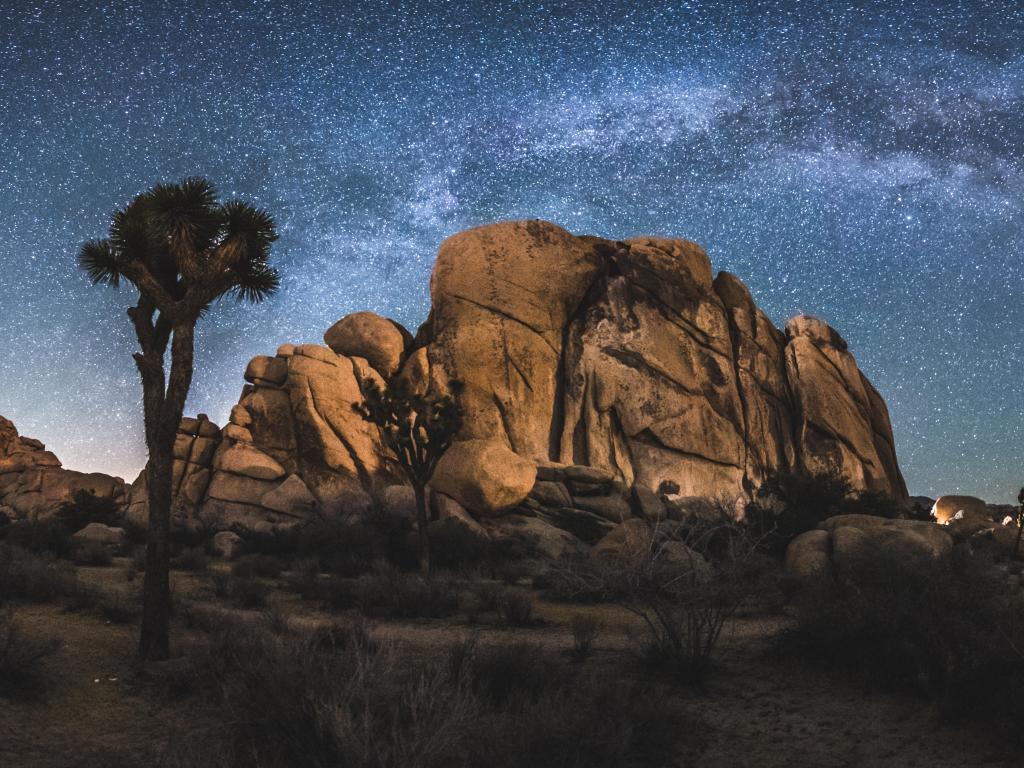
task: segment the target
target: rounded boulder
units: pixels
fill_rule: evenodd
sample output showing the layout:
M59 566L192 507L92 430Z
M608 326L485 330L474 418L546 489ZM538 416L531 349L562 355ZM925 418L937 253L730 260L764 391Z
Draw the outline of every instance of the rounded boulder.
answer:
M520 457L503 443L491 440L478 439L454 443L439 461L430 483L435 491L448 495L469 510L485 516L502 514L519 505L532 490L536 477L536 465L531 461Z
M374 369L386 378L392 376L398 369L407 344L410 339L409 334L396 323L372 312L356 312L343 318L329 328L324 335L324 342L337 354L349 357L364 357Z

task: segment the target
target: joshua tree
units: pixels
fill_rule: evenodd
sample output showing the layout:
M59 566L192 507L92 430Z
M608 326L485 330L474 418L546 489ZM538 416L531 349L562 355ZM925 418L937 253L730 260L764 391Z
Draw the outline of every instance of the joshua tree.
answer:
M463 387L460 381L449 381L449 394L434 397L412 394L405 379L396 375L387 381L384 390L373 379L365 379L361 386L364 402L353 404L353 409L367 421L378 426L383 444L391 453L414 488L416 503L420 570L425 579L430 576L430 550L427 529L428 522L426 488L440 459L451 443L462 424L462 411L457 401Z
M1018 557L1020 548L1022 532L1024 532L1024 487L1022 487L1017 497L1019 505L1017 515L1018 534L1015 543L1013 558L1015 561Z
M140 650L143 659L160 659L168 657L169 591L169 540L173 447L193 375L194 326L215 299L231 293L241 300L259 302L274 293L279 285L278 272L267 264L271 243L277 238L274 222L267 213L240 201L218 202L214 186L203 178L189 178L178 184L159 184L113 214L108 238L84 243L78 259L94 284L104 283L116 288L125 279L138 290L138 302L128 310L140 348L133 356L142 380L145 434L148 451L147 475L149 512ZM169 375L165 373L165 352L171 348Z

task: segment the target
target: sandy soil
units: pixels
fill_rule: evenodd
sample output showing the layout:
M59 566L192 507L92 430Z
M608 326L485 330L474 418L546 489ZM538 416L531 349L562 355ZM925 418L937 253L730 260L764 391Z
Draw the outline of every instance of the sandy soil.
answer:
M865 692L852 683L777 656L772 639L786 627L786 617L741 618L726 628L717 669L704 692L687 694L688 710L703 732L700 751L681 756L679 764L715 768L872 768L876 766L946 768L1024 766L1024 761L994 747L979 732L939 722L931 708L919 699ZM217 714L192 701L163 702L150 699L144 687L133 684L135 628L110 624L93 615L69 613L54 605L28 605L17 611L24 630L42 637L60 636L62 649L47 661L48 692L43 700L17 704L0 701L0 765L4 768L82 768L114 765L110 755L124 756L116 765L135 765L131 756L145 753L149 747L188 738L188 734L216 722ZM629 613L614 607L565 606L537 601L537 614L544 622L539 628L509 630L487 625L469 625L463 620L378 623L377 632L383 637L427 649L444 647L460 634L479 633L482 643L516 638L534 643L553 653L566 652L572 644L568 623L574 612L599 612L605 626L590 664L611 666L627 660L636 623ZM274 593L271 603L298 624L309 625L337 619L286 593ZM178 575L178 594L201 595L202 576ZM84 569L85 578L113 585L120 578L118 569Z

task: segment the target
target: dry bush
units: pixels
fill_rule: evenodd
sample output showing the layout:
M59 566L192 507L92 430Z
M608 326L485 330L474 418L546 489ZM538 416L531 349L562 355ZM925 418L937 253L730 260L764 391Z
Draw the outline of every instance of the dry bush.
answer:
M258 577L272 579L278 578L284 570L285 566L284 562L276 556L260 554L249 554L237 558L231 565L231 574L239 579L253 579Z
M603 624L598 618L586 613L575 613L570 622L570 626L573 636L573 655L580 660L587 658L592 652L593 645L599 634Z
M441 618L455 614L459 608L459 600L454 581L444 574L434 573L430 579L424 579L418 575L403 573L388 563L378 562L370 573L353 580L333 576L326 585L326 604L333 609L355 608L364 616L372 618Z
M85 566L109 566L113 561L113 556L109 547L99 542L91 541L85 541L75 545L72 555L72 560L76 565Z
M534 625L533 610L533 599L529 594L507 586L497 594L495 605L499 618L504 625L516 627L527 627Z
M196 546L194 547L184 547L176 557L172 558L171 565L173 568L193 572L202 572L206 571L209 565L209 558L205 550L201 547Z
M60 643L57 639L38 640L28 637L21 629L16 619L13 609L0 610L0 697L17 701L29 700L37 697L45 690L45 680L43 668L44 659L59 650Z
M451 647L444 660L379 642L364 622L351 627L332 625L310 633L272 634L256 622L218 627L175 673L176 685L190 685L223 713L221 731L209 735L209 761L200 756L179 765L258 766L265 768L308 768L335 765L351 768L439 768L481 766L508 768L529 764L538 768L599 768L670 764L680 738L692 738L670 698L619 680L598 684L574 674L571 667L534 645L521 644L481 647L473 636Z
M36 602L46 602L55 600L78 588L78 577L76 569L69 563L46 558L22 548L0 543L0 603L10 600L26 600Z
M764 581L764 560L756 555L760 542L747 527L733 522L728 509L723 506L717 519L694 520L673 530L672 538L655 528L649 541L635 546L615 557L565 560L550 571L544 583L551 594L576 602L611 602L621 606L641 619L646 638L639 654L642 660L660 673L700 685L709 670L715 647L727 622L758 593ZM673 542L684 544L689 555L684 558Z
M228 589L228 597L237 607L250 610L266 607L268 596L272 590L270 586L251 578L242 578L234 577L230 582Z
M1015 714L1020 691L1024 688L1024 598L1011 592L990 559L959 546L948 561L909 558L882 550L861 552L836 581L824 582L802 591L795 602L798 620L795 630L784 639L783 649L791 655L855 675L866 687L909 692L932 698L941 710L960 718L980 720L1018 740L1022 739Z

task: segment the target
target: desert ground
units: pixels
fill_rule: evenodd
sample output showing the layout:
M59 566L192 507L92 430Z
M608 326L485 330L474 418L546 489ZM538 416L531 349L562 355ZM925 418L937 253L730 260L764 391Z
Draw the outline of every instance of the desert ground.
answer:
M357 608L333 609L297 594L288 573L259 575L231 563L197 558L172 574L176 601L173 659L143 668L137 660L137 614L132 602L142 576L129 558L116 558L108 565L78 567L78 583L89 599L16 600L8 603L23 639L57 647L41 661L40 675L23 694L0 699L0 765L28 768L155 765L217 765L220 746L231 737L233 716L195 679L191 661L215 633L230 625L270 636L307 637L324 627L357 627L407 663L444 667L453 647L471 637L483 648L524 644L539 662L567 671L562 684L579 686L581 680L614 680L631 686L661 712L672 743L668 753L628 757L628 765L748 766L1009 766L1021 764L1008 743L917 695L872 689L856 676L811 663L788 649L784 639L795 623L792 607L780 602L744 605L726 622L710 668L700 684L671 680L639 659L645 630L637 616L615 604L576 604L553 600L523 577L513 584L476 577L460 584L463 589L511 590L533 605L529 615L503 621L494 611L459 608L440 618L365 618ZM574 629L583 616L595 619L598 630L589 654L574 653ZM252 597L231 596L239 582L251 582ZM349 683L342 678L329 684L344 687Z

